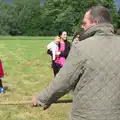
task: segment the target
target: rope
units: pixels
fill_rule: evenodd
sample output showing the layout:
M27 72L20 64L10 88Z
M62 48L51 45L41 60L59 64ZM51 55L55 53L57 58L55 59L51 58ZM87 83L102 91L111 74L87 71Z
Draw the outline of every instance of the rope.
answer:
M19 105L28 104L32 104L32 101L0 101L0 105Z
M0 105L19 105L28 104L32 104L34 102L30 101L0 101ZM58 100L53 103L71 103L73 101L71 100Z

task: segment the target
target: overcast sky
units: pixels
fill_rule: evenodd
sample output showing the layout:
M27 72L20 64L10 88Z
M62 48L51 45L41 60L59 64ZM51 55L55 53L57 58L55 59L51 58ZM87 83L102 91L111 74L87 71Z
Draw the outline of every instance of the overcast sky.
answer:
M119 10L120 6L120 0L115 0L116 4Z

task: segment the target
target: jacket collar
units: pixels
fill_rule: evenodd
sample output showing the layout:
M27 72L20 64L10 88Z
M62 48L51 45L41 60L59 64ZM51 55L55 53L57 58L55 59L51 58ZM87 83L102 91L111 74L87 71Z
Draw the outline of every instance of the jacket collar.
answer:
M100 23L98 24L94 26L93 26L85 31L84 31L83 35L82 33L79 39L80 41L93 36L95 35L99 35L103 34L108 35L114 35L114 28L112 24L106 23Z

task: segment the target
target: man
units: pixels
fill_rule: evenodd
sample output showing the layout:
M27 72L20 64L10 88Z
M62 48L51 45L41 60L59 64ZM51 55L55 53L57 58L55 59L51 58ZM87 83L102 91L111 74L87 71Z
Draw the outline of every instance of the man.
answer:
M67 93L71 90L73 90L73 100L71 114L69 119L72 120L120 120L120 38L114 35L114 28L111 22L111 18L110 14L108 10L102 6L95 6L88 10L85 14L82 27L86 31L80 36L81 41L73 45L65 64L53 81L37 98L34 98L34 104L39 105L44 107L49 106L58 99Z

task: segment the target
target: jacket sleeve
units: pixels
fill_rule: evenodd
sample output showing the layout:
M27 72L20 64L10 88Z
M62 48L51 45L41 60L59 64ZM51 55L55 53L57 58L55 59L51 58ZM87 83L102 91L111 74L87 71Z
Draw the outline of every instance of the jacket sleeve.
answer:
M70 42L66 42L66 44L67 44L64 52L60 52L62 53L59 55L61 57L65 57L66 59L68 55L70 50L71 45Z
M84 64L84 60L82 60L78 59L79 53L74 45L73 47L72 45L72 48L67 59L66 58L66 62L64 66L62 67L57 75L51 83L44 91L40 93L41 94L37 96L37 105L46 106L46 105L49 106L58 99L67 93L71 90L74 89L75 86L79 80L82 75L84 70L83 68Z

